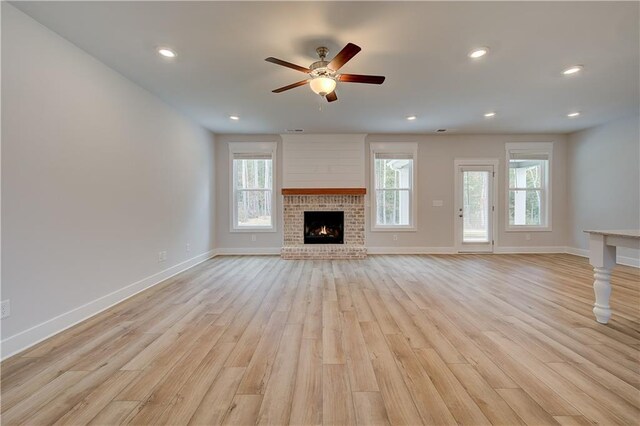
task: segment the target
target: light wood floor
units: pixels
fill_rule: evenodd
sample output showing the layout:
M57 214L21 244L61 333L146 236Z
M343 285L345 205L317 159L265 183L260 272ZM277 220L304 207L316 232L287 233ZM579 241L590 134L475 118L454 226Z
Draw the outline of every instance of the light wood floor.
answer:
M608 327L596 323L592 315L592 272L585 259L566 255L446 255L438 256L370 256L366 261L285 261L275 257L219 257L206 262L2 363L2 424L275 424L509 424L638 424L640 417L640 325L640 281L637 269L620 267L614 272L612 305L615 312Z

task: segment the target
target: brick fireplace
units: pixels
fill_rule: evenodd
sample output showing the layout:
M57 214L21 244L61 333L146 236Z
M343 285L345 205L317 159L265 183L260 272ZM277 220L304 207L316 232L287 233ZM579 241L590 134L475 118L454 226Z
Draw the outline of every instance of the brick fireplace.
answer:
M311 188L309 189L283 189L284 239L281 255L283 259L361 259L366 257L367 251L364 242L365 219L364 202L365 188ZM307 226L323 226L319 221L322 216L337 218L344 218L340 238L327 238L331 243L325 244L317 241L321 236L321 232L313 231L311 237L307 236L307 244L305 244L305 211L307 215ZM328 213L323 216L317 213ZM329 233L337 232L329 229ZM314 222L309 223L312 217Z

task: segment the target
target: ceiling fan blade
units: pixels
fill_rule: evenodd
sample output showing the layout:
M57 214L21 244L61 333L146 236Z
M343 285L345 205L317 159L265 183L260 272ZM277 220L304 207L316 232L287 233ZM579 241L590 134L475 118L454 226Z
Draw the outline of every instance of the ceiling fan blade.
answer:
M325 96L328 102L333 102L337 100L337 96L334 89L334 91L333 91Z
M358 53L361 49L360 47L352 43L348 43L333 59L328 65L327 67L335 71L339 70L339 69Z
M307 68L288 62L275 58L271 57L267 57L265 61L290 68L298 71L306 73L310 73L312 71L308 68Z
M382 84L386 78L383 76L365 75L351 74L342 74L337 78L342 82L356 83L377 84Z
M305 85L309 80L307 79L308 80L303 80L286 86L276 89L271 92L275 93L279 93L301 86Z

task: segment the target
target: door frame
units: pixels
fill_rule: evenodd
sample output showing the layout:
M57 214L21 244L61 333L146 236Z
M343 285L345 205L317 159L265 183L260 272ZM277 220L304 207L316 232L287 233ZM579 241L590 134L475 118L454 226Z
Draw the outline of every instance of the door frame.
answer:
M498 240L497 235L498 223L498 216L499 206L497 205L499 200L498 192L499 170L499 158L454 158L454 200L453 205L454 225L454 248L457 253L474 253L471 251L465 251L462 243L461 232L462 228L458 220L459 210L461 206L462 197L460 185L461 185L459 169L462 166L493 166L493 181L491 186L492 196L492 211L491 218L492 222L491 231L491 250L485 253L494 253Z

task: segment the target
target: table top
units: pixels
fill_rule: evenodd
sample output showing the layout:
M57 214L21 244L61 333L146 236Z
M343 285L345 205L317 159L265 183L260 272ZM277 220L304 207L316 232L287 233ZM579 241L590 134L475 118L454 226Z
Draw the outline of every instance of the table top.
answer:
M586 230L582 232L593 234L598 234L608 236L613 236L624 237L629 238L640 239L640 229L632 229L630 230Z

